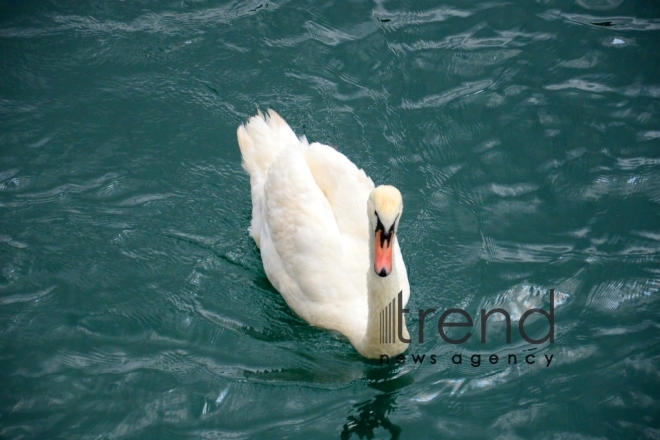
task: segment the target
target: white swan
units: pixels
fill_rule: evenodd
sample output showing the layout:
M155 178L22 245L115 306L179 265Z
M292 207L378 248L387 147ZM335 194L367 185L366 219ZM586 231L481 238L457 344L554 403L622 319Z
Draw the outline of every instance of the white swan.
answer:
M407 304L410 293L406 270L397 239L397 230L403 207L400 192L392 186L374 187L372 180L341 153L328 146L317 143L309 144L304 136L299 139L284 120L270 109L265 116L260 112L236 130L244 167L250 176L252 203L252 219L249 231L260 250L264 268L269 280L296 313L312 325L338 331L345 335L360 354L368 358L379 358L383 354L391 356L407 350L409 335L402 315L400 330L398 324L398 292L402 292L402 307Z

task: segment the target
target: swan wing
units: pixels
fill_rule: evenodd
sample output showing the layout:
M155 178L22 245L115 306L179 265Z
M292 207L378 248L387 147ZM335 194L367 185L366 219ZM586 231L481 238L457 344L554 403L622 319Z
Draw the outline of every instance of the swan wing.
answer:
M361 327L355 323L355 316L363 316L366 321L366 301L359 301L360 295L343 270L341 263L343 255L343 244L332 206L316 182L301 150L296 148L287 148L282 151L271 165L265 181L262 208L264 219L261 232L262 258L269 279L282 294L288 305L302 318L315 325L338 330L345 334ZM352 329L345 329L346 325L352 325Z
M304 152L305 158L315 182L326 198L331 206L340 232L363 240L368 243L368 219L366 209L368 199L371 192L374 188L374 184L370 178L344 155L331 147L318 143L312 143Z
M369 267L369 227L366 207L369 196L374 187L372 180L360 169L341 153L330 147L319 143L312 143L304 152L305 159L316 185L321 191L331 207L341 237L342 253L340 264L347 278L366 301L367 293L367 271Z

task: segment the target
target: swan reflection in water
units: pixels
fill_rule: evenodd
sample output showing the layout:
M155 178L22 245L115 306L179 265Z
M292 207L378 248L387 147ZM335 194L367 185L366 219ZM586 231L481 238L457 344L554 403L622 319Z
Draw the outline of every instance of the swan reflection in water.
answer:
M391 439L398 439L403 429L391 421L390 416L396 409L396 398L400 391L415 383L412 375L406 373L399 366L380 366L374 361L366 361L374 367L365 371L365 377L369 383L369 387L377 390L381 393L368 400L357 404L352 407L341 434L341 439L349 439L355 434L359 438L373 439L378 435L374 432L381 428L389 432Z
M341 439L349 439L355 434L358 438L374 439L377 428L382 428L386 430L390 433L391 439L399 439L402 429L401 427L391 422L388 417L396 408L395 399L397 392L386 392L364 402L354 405L354 414L349 415L341 433Z

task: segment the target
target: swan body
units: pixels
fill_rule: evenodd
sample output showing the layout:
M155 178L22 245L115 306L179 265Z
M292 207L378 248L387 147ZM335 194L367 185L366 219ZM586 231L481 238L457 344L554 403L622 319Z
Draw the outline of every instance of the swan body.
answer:
M371 179L342 154L329 146L317 143L309 144L305 137L298 138L284 120L270 109L265 116L260 112L238 128L237 135L245 169L250 175L252 206L252 218L249 232L260 249L264 269L269 280L296 314L312 325L338 331L346 336L359 353L368 358L396 355L406 350L409 344L398 338L386 343L383 334L383 312L390 303L398 307L398 293L402 292L402 307L408 302L410 288L396 233L402 212L402 199L398 190L390 186L375 187ZM401 329L396 319L390 333L410 338L401 314Z

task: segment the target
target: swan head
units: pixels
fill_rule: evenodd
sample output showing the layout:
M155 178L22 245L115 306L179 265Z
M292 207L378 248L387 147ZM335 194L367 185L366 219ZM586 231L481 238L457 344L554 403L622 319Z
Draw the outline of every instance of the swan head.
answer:
M395 236L401 216L403 207L402 198L399 190L392 186L388 185L382 185L377 187L371 192L368 203L368 209L371 239L373 244L371 248L374 271L381 277L386 277L391 273L393 265L392 261Z

